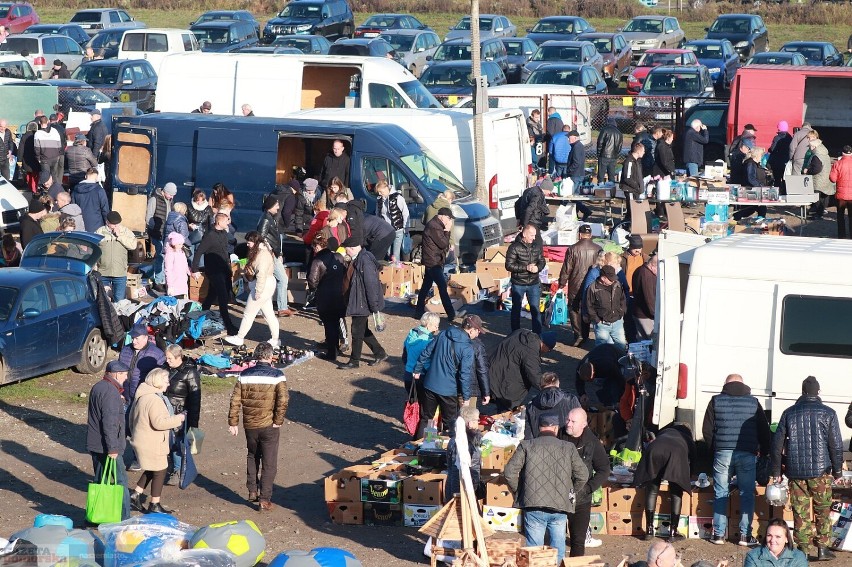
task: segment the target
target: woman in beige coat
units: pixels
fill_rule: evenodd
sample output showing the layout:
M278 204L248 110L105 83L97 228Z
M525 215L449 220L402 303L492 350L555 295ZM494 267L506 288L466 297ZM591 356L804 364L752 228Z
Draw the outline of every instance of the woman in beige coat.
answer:
M169 379L167 370L157 368L150 372L143 383L138 387L130 413L131 444L136 453L138 462L143 471L131 497L131 506L138 511L149 513L153 512L170 513L160 505L160 499L167 472L170 447L170 430L182 425L185 419L185 414L172 415L163 394L169 385ZM142 497L147 485L151 483L151 494L150 503L147 509L143 508Z
M258 231L251 231L246 236L246 243L249 249L247 261L244 273L250 281L249 286L250 293L244 311L242 320L237 334L233 336L227 336L224 341L235 346L242 345L253 324L258 312L262 312L269 328L272 337L268 341L274 348L279 346L279 330L278 321L273 304L273 298L276 288L276 282L274 278L274 265L275 259L270 248Z

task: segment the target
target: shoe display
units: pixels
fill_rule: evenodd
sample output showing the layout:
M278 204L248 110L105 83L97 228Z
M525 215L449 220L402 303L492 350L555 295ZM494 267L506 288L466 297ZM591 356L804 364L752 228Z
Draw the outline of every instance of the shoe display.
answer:
M237 346L243 346L244 342L244 339L238 336L234 335L232 336L227 336L222 340L230 345Z
M738 544L739 546L748 547L752 547L759 546L760 544L759 540L750 535L749 536L741 535Z

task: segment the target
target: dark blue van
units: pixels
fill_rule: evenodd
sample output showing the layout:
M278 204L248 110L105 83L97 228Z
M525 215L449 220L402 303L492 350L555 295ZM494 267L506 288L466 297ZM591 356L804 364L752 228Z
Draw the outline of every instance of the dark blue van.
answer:
M250 47L258 44L259 39L254 25L250 22L231 20L214 20L192 25L190 29L198 41L201 51L206 52L215 52L228 53L237 51L243 48Z
M263 196L274 191L275 185L289 182L294 165L304 167L310 177L319 178L324 159L336 139L341 140L350 159L350 187L355 198L365 201L367 212L374 212L376 203L375 184L383 179L404 196L411 214L411 232L414 249L418 248L425 208L442 192L450 188L456 195L453 205L456 221L454 236L463 263L472 264L482 256L484 248L501 242L502 234L499 222L432 153L396 124L356 124L308 119L241 117L175 113L155 113L136 117L116 117L113 122L113 186L115 191L150 194L154 188L173 181L178 187L177 200L188 203L194 188L204 189L208 194L215 183L222 182L235 194L237 205L232 215L239 232L255 229L260 216Z

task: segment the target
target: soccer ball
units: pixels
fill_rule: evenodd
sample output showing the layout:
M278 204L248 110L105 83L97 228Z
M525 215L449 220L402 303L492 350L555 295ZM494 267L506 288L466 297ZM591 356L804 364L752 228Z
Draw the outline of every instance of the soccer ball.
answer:
M270 562L269 567L362 567L361 562L355 558L356 557L344 549L324 547L322 548L315 548L310 551L292 550L285 551L277 556Z
M235 556L236 567L251 567L257 564L264 557L266 542L264 537L254 522L250 520L242 520L211 524L199 529L191 539L190 547L194 549L202 549L206 548L219 549L229 552Z

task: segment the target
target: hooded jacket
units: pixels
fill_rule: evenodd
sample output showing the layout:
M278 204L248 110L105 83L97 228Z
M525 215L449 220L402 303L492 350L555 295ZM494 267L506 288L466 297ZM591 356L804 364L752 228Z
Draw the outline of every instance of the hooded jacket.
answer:
M608 479L611 471L609 456L604 446L587 425L579 437L573 437L566 434L563 439L574 444L589 473L589 480L577 493L577 504L583 504L590 503L594 492L603 486Z
M346 317L360 316L365 317L381 311L384 307L384 298L378 274L379 268L378 260L366 249L362 249L352 261L352 275L346 300Z
M705 441L713 451L730 450L743 451L756 455L759 449L761 455L767 456L769 452L771 434L768 421L760 403L751 393L750 387L741 382L729 382L723 386L721 393L712 397L706 411L703 426L703 436Z
M510 334L499 343L490 361L490 378L492 395L500 406L514 408L520 406L524 401L531 387L540 388L541 372L541 339L538 335L527 329L518 329Z
M59 213L68 215L74 218L75 224L75 230L80 231L87 231L87 229L80 206L74 203L70 203L57 210Z
M547 141L551 140L555 135L563 130L564 124L560 114L558 112L554 112L547 117L545 127Z
M106 194L103 188L99 183L94 182L83 181L76 185L72 197L72 202L76 204L81 208L84 223L87 231L93 232L106 224L106 218L110 211L109 205Z
M421 379L425 388L438 395L454 397L461 395L463 400L469 400L472 395L472 386L474 378L474 351L471 339L467 332L455 326L451 326L440 334L423 349L413 369L413 373L422 375L428 366L428 371Z
M127 380L124 385L124 397L128 402L132 402L139 384L143 382L148 373L155 368L161 367L165 362L165 354L154 343L149 341L143 348L138 351L135 350L132 343L126 345L121 349L118 359L130 368Z
M586 302L587 312L592 324L597 324L601 322L608 323L612 323L623 318L626 312L626 302L624 290L618 281L613 282L608 286L603 284L599 277L589 288L586 294Z
M506 254L505 267L511 274L511 284L521 286L539 285L540 275L546 264L543 252L543 247L541 239L536 237L530 245L523 241L523 232L520 232L509 246ZM533 273L527 269L530 264L535 264L539 271Z
M410 330L404 342L402 358L405 366L405 371L412 374L421 353L431 341L436 337L431 333L422 325L418 326ZM424 366L424 370L428 370L429 365L429 361L425 361Z
M768 164L773 171L779 171L783 172L784 167L789 160L790 151L790 147L792 140L792 136L787 132L779 132L774 137L769 148L769 153ZM775 184L780 183L780 178Z
M86 449L91 452L104 454L115 453L122 454L126 447L125 418L124 400L122 396L123 388L116 382L110 378L105 377L90 388L88 403Z
M561 389L557 386L551 386L543 389L527 406L525 414L525 420L524 439L531 439L539 436L539 419L542 414L555 414L559 416L560 432L566 426L569 411L582 406L576 396Z
M181 235L186 243L189 239L189 229L186 217L182 214L175 211L170 211L167 216L163 232L164 240L167 240L170 234L174 232Z
M836 479L841 476L843 457L842 437L836 411L821 402L820 396L802 395L793 406L786 409L782 414L772 440L770 475L777 477L781 475L782 450L786 476L791 479L810 479L831 473Z
M187 258L183 250L183 245L185 241L184 237L176 232L169 233L165 243L163 268L165 273L168 294L175 297L189 294L189 278L191 274ZM172 244L178 245L178 249L173 249Z

